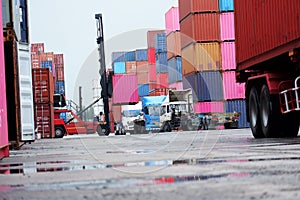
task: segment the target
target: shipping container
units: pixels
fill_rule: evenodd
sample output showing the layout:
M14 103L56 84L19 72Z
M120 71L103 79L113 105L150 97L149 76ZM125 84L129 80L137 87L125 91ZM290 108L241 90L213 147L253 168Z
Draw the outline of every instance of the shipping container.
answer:
M167 37L167 48L168 56L168 60L172 58L172 57L181 56L181 36L179 31L175 31L177 32L171 32Z
M132 61L130 62L126 62L126 74L136 74L137 72L137 70L136 61Z
M149 82L156 82L156 65L154 64L149 64Z
M147 40L148 48L155 48L155 35L162 33L166 33L165 32L164 30L151 30L147 32Z
M55 67L56 73L56 81L65 81L64 76L64 67Z
M177 82L170 84L169 83L169 88L173 89L171 88L173 88L177 90L183 90L183 82L181 81L182 82Z
M53 83L53 77L49 69L47 68L43 69L42 68L38 69L33 69L32 71L33 81L32 79L33 85L33 92L34 102L37 103L53 103L54 86Z
M223 87L222 76L220 72L216 71L217 72L201 72L197 73L197 80L196 85L197 83L197 93L198 101L220 101L224 99L223 91Z
M39 55L43 53L44 53L44 43L34 43L32 44L31 45L31 54L36 55L36 54Z
M31 54L31 63L32 69L40 68L41 66L40 56L37 54Z
M193 97L193 101L196 102L198 101L197 94L197 73L190 73L189 75L183 76L183 87L184 91L186 89L192 89Z
M168 61L168 65L169 83L170 84L177 82L182 81L182 62L181 57L173 57Z
M148 51L148 60L149 64L155 64L156 62L155 52L155 48L149 48Z
M112 52L112 63L117 62L125 62L125 52Z
M130 61L128 62L132 61L135 61L135 51L127 51L129 52L125 52L125 61L127 62Z
M236 72L234 71L227 71L222 74L223 79L224 97L225 100L232 99L244 99L245 97L245 83L236 83Z
M218 101L220 102L200 102L194 103L194 112L197 113L224 113L225 108L224 107L224 102L222 101Z
M235 15L235 37L236 45L237 67L238 70L244 70L257 64L285 53L295 48L299 48L300 29L299 14L300 0L294 0L285 1L281 0L265 1L244 0L234 1Z
M156 53L162 53L167 52L167 45L166 34L164 33L159 33L161 34L156 34L154 40L155 38L155 49Z
M157 85L157 88L168 88L169 85L168 80L168 73L158 73L157 76L157 83L156 81Z
M121 104L136 103L139 101L138 92L137 76L135 75L121 74L119 75L114 75L113 78L113 103L116 104Z
M55 137L54 128L54 110L53 105L52 103L48 104L39 103L35 103L34 108L35 106L35 111L34 109L35 115L35 121L36 125L37 133L40 133L42 138L53 138Z
M125 74L126 72L126 63L124 62L114 62L113 65L113 70L115 74Z
M49 61L54 62L54 53L52 52L44 52L46 53L41 53L40 56L40 61L43 62Z
M179 15L180 21L181 21L187 16L191 13L208 12L218 12L219 10L219 4L218 0L179 0L178 5L179 3Z
M65 81L56 81L56 86L55 93L60 94L66 95L65 94Z
M180 29L179 18L179 11L178 7L173 7L169 9L165 15L166 32L167 36L168 35L172 32L181 30Z
M168 72L168 65L167 56L167 52L163 53L157 53L156 56L156 73L164 73Z
M121 122L122 118L121 111L121 105L112 105L111 107L111 111L113 116L114 122Z
M193 43L191 44L187 47L182 50L182 72L185 76L186 75L190 73L201 71L217 71L221 69L221 52L220 45L217 41L212 43Z
M41 68L48 68L49 69L52 74L54 70L53 69L53 65L52 61L42 61L41 64Z
M220 16L220 26L221 36L220 36L222 41L234 40L235 39L234 24L234 14L233 12L230 12L226 13L221 13Z
M151 90L150 89L149 96L167 96L170 89L168 88L156 88Z
M219 8L221 12L223 12L234 11L234 0L219 0Z
M138 93L140 97L147 96L149 96L149 91L150 87L149 89L149 84L139 84L138 87Z
M62 54L54 54L54 63L56 67L64 67L64 55Z
M1 37L0 38L0 78L1 76L0 83L0 91L2 100L0 102L0 111L1 109L0 116L0 134L0 160L4 157L8 157L9 155L8 131L7 111L6 94L5 66L4 55L4 48L3 43L4 45L3 37ZM0 21L2 21L2 3L0 2L1 7L0 8ZM0 27L0 32L1 36L3 35L3 27L1 22Z
M147 61L148 59L148 50L146 49L137 49L136 52L135 57L137 62L138 61Z
M223 42L221 43L221 47L222 65L222 70L235 70L236 68L236 57L235 46L235 42Z
M138 84L148 84L149 82L149 69L148 62L146 61L138 61L136 62L137 64L137 70Z
M201 14L194 14L190 15L180 23L181 31L180 29L181 34L183 34L186 38L186 36L197 42L211 42L220 41L220 20L219 13L203 13ZM182 48L190 44L186 42L186 39L181 38Z
M238 127L241 128L247 128L251 125L247 122L246 107L246 101L244 100L233 100L231 101L226 101L225 104L225 112L230 113L236 112L240 112Z

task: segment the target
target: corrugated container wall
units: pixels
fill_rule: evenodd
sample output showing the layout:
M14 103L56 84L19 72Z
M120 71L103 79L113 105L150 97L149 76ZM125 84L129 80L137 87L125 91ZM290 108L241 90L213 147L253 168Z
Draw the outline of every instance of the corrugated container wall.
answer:
M54 86L53 83L53 77L49 69L45 68L46 69L41 68L39 69L34 69L32 70L33 94L34 102L37 103L53 103Z
M164 33L159 33L161 34L157 34L154 39L155 39L155 49L156 53L162 53L167 52L167 43L166 34Z
M226 12L230 11L234 11L234 0L219 0L219 8L221 12L225 12L228 11Z
M177 90L183 90L183 82L174 82L176 83L169 84L169 88L175 88Z
M138 87L138 93L140 97L147 96L149 96L149 92L150 88L149 89L149 84L139 84Z
M168 35L172 32L180 30L179 17L179 11L178 7L173 7L169 9L165 15L166 32L167 36Z
M135 55L136 61L147 61L148 59L148 50L146 49L138 49L134 52L136 52L136 57Z
M31 54L35 54L40 55L38 54L44 53L44 43L33 43L35 44L31 44Z
M150 30L152 31L148 31L147 34L147 40L148 48L155 48L155 39L154 39L156 34L164 33L166 31L162 30Z
M169 85L168 80L168 73L158 73L157 76L157 88L168 88Z
M186 76L183 76L183 89L192 89L193 97L193 101L196 102L198 101L197 92L197 73L192 73Z
M171 57L181 56L181 36L179 31L175 31L177 32L171 32L167 37L167 45L168 59L173 58Z
M64 67L55 67L56 73L56 77L57 81L64 81L65 80L64 77Z
M165 53L157 53L156 56L156 73L164 73L168 72L168 65L167 56L167 52L163 52Z
M219 10L219 4L218 0L179 0L179 15L180 21L184 19L185 17L191 13L200 12L218 12Z
M46 53L41 53L40 56L40 61L43 62L49 61L54 62L54 53L52 52L44 52Z
M38 54L31 54L31 65L32 69L40 68L41 64L40 57Z
M135 51L128 51L130 52L125 52L125 60L126 62L131 61L135 61Z
M220 22L221 30L220 28L221 34L221 40L225 41L226 40L233 40L235 39L234 24L234 13L232 12L228 12L230 13L221 13L220 16Z
M172 57L168 62L168 68L169 80L169 84L171 84L177 82L182 81L182 61L181 57Z
M125 52L112 52L112 63L117 62L125 62Z
M245 97L245 83L236 83L236 75L235 71L227 71L229 72L225 72L222 74L223 78L224 97L225 100L232 99L244 99Z
M54 54L54 63L56 67L64 67L64 55L62 54Z
M291 0L287 1L279 0L266 1L244 0L234 0L235 16L235 34L237 62L237 70L241 70L246 69L254 64L264 61L269 58L287 52L295 47L299 47L300 33L299 12L300 4L300 0ZM294 45L285 46L288 48L284 50L283 46L294 40L298 40L298 46L296 42L292 43ZM275 48L277 52L270 51ZM265 53L268 52L268 57Z
M113 66L114 73L119 74L125 74L126 72L126 63L124 62L115 62L114 61Z
M41 133L42 138L54 138L55 134L54 133L54 112L53 105L52 103L48 104L40 103L35 103L34 108L35 106L35 119L37 131L39 133Z
M62 94L66 95L65 94L65 82L63 81L56 81L56 86L55 93Z
M225 109L224 106L224 102L220 101L221 102L200 102L194 103L194 112L197 113L223 113Z
M7 111L6 96L6 86L5 69L4 54L3 37L1 37L0 38L0 84L0 88L1 98L3 98L0 102L0 111L1 109L0 116L0 143L0 160L4 157L8 157L9 155L8 135ZM2 22L2 2L0 2L0 21ZM2 36L3 32L2 33L3 28L1 22L0 27L0 32L1 36Z
M235 42L222 42L221 45L222 64L222 70L235 70L236 68L236 61L235 46Z
M138 84L148 84L149 82L149 66L147 61L138 61L136 62L137 64L137 72L138 80Z
M136 61L131 61L133 62L126 62L126 73L129 74L136 74L137 70Z
M156 65L155 64L153 65L149 65L149 82L156 82Z
M222 76L220 72L201 72L197 73L197 93L198 101L220 101L224 99L223 94L223 89Z
M134 103L138 103L139 99L138 95L138 91L137 76L135 75L129 75L123 74L125 75L114 75L113 78L113 103L116 104L123 104Z
M149 64L155 64L156 62L155 52L155 48L149 48L148 51L148 60Z
M226 101L225 104L225 112L231 113L235 111L241 113L239 117L239 122L238 127L241 128L247 128L251 125L247 122L246 111L246 101L244 100L234 100L232 101Z

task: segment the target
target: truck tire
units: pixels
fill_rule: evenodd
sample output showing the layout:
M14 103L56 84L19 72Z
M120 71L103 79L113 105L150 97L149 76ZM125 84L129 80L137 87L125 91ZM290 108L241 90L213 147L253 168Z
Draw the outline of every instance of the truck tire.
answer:
M267 85L263 85L261 90L260 97L260 103L261 109L260 111L261 125L263 133L267 138L275 137L279 137L281 135L282 125L283 120L282 119L282 114L280 113L279 104L279 99L275 96L271 96Z
M260 116L259 109L260 111L259 103L259 99L257 91L257 89L253 86L250 91L249 96L249 111L248 111L250 119L250 125L254 138L263 138L265 137L262 131Z
M97 126L97 132L99 136L105 136L105 130L103 130L100 124Z
M170 122L165 122L163 128L163 132L171 132L172 130L171 131L171 127L169 123Z
M55 138L63 138L65 134L65 131L63 127L57 126L55 128Z

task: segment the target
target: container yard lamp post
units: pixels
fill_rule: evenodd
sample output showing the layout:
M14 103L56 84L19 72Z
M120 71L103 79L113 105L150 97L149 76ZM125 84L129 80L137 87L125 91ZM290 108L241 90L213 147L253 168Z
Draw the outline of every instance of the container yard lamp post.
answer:
M105 135L109 135L110 131L109 114L109 104L108 87L108 83L106 73L105 57L104 48L104 40L103 31L102 14L96 14L95 17L97 25L97 40L99 55L100 68L99 72L101 77L100 82L100 84L102 88L101 95L102 100L103 98L104 110L106 124L105 127Z

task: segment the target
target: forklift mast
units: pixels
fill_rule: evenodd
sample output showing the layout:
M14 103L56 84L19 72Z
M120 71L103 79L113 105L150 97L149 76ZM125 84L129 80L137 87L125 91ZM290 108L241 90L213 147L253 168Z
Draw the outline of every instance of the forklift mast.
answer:
M105 55L104 48L104 40L103 29L102 14L96 14L95 17L97 25L97 40L99 55L100 68L99 72L101 77L100 82L100 84L102 88L101 95L102 100L103 98L104 110L105 117L106 123L105 134L108 135L109 135L110 131L109 114L109 102L108 83L106 73Z

